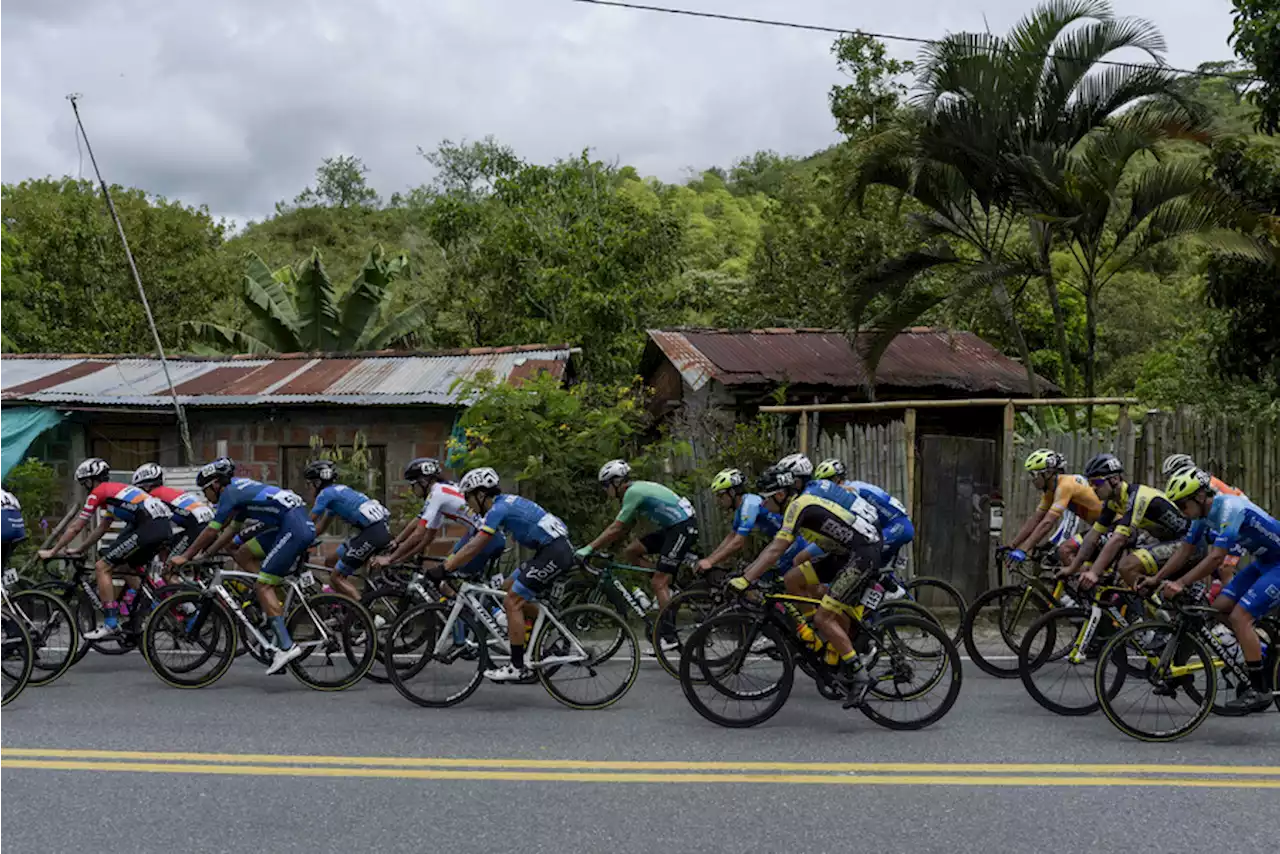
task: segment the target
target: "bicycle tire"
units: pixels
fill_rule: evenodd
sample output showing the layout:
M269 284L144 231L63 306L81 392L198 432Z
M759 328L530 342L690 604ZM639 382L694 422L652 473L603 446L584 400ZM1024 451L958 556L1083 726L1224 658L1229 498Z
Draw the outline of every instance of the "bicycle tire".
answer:
M385 585L368 589L361 598L361 603L374 619L379 642L379 648L383 650L389 629L400 616L418 601L409 594L407 588L402 586ZM380 684L388 684L391 680L385 669L389 661L394 661L394 655L386 656L384 648L384 654L378 655L365 677ZM385 622L380 629L376 623L380 616Z
M1174 686L1171 698L1176 699L1176 693L1181 690L1194 700L1199 693L1197 712L1183 725L1162 731L1153 731L1140 728L1125 718L1124 714L1132 709L1132 703L1126 706L1123 695L1109 696L1101 687L1107 684L1106 675L1109 665L1119 655L1127 664L1130 647L1141 654L1140 659L1146 658L1145 647L1153 645L1156 633L1169 633L1169 637L1160 648L1177 639L1179 646L1175 652L1176 658L1185 662L1193 656L1200 658L1201 666L1199 673L1213 671L1212 655L1202 641L1192 633L1165 622L1146 620L1127 627L1113 636L1103 649L1095 673L1095 690L1103 713L1112 724L1123 733L1141 741L1157 743L1174 741L1186 736L1198 728L1211 713L1217 686L1216 678L1206 677L1204 690L1194 691L1185 683ZM1148 663L1143 680L1133 679L1140 692L1143 684L1154 688L1150 673L1152 664ZM1193 676L1175 677L1175 680L1194 680ZM1149 640L1142 639L1145 632L1153 632Z
M777 627L755 615L742 611L725 611L704 622L691 633L681 657L680 668L680 682L687 701L705 719L723 727L732 728L745 728L758 725L772 718L786 703L794 684L795 661L791 649ZM756 634L762 634L781 652L777 660L783 668L772 690L760 699L768 699L768 704L760 711L741 717L730 717L707 704L698 693L698 688L712 688L718 696L730 700L747 696L726 690L722 682L723 672L710 672L701 649L713 633L723 627L730 627L729 636L740 636L739 652L744 661ZM749 645L745 655L740 649L742 643ZM759 629L752 627L759 622ZM738 624L736 628L729 625L734 623Z
M393 648L402 647L410 651L399 654L414 654L415 649L419 657L417 666L404 667L388 664L386 670L391 684L402 697L420 706L430 708L446 708L460 703L472 695L483 681L483 672L488 661L487 646L482 640L484 634L477 634L464 612L458 616L465 621L468 635L476 639L481 652L473 658L466 658L458 647L451 648L444 659L436 657L433 651L440 632L444 629L452 607L436 603L425 603L414 606L402 614L389 631L384 655L391 656ZM440 665L432 671L439 674L446 666L461 665L455 674L467 676L459 689L453 690L442 697L427 693L420 683L414 684L414 680L425 671L432 670L432 664ZM415 645L412 649L400 640L401 633L411 629ZM414 625L420 620L423 625Z
M288 669L295 678L312 689L324 691L341 691L360 681L370 669L377 654L377 635L372 618L359 602L337 593L321 593L309 597L294 607L286 620L286 628L295 643L314 643L308 635L325 636L322 646L309 647L301 656L288 663ZM334 661L346 661L350 668L349 672L335 678L321 679L305 669L305 664L319 655L324 655L324 666L332 668ZM314 621L308 607L324 619L328 633L322 633ZM317 630L308 633L304 626Z
M1083 680L1088 699L1073 697L1073 702L1064 702L1065 688L1056 700L1035 678L1036 674L1055 661L1061 660L1075 650L1077 639L1083 626L1090 619L1091 609L1074 607L1054 609L1038 618L1024 636L1018 652L1019 676L1029 695L1046 710L1062 716L1084 716L1094 713L1099 707L1095 686L1095 676L1098 654L1089 655L1082 661L1071 664L1069 670L1084 675L1076 677ZM1117 665L1115 675L1108 692L1114 697L1121 689L1128 674L1128 668ZM1101 642L1096 633L1090 643L1097 644ZM1105 613L1101 619L1111 619ZM1058 646L1059 642L1066 643L1065 647ZM1043 636L1043 643L1036 645Z
M5 612L0 620L0 633L3 637L3 647L0 653L0 669L3 673L4 688L0 706L6 706L20 695L29 683L34 663L34 653L28 631L19 619Z
M953 643L960 644L962 635L964 619L967 608L965 598L955 586L941 578L926 576L921 576L902 583L911 599L929 610L948 633ZM950 614L954 614L954 620L946 619Z
M168 596L162 605L151 612L143 628L142 645L147 663L158 678L172 687L187 689L204 688L216 682L226 673L234 659L238 640L235 620L223 603L201 592L187 591ZM162 637L173 637L174 648L189 659L180 667L170 667L163 663L164 651L160 646ZM214 662L209 671L197 676L187 675L210 660ZM181 610L183 604L193 605L194 613Z
M90 650L88 642L83 640L80 623L76 616L77 603L76 598L77 587L69 582L54 579L42 582L36 585L34 589L50 593L58 597L68 609L76 622L77 638L77 650L72 661L73 665L82 660Z
M653 623L653 628L649 639L653 647L655 656L661 668L673 678L679 680L679 662L685 639L700 623L713 614L723 605L722 599L713 591L706 589L690 589L673 596L664 607L660 609ZM677 645L674 649L662 649L661 636L667 628L676 637ZM682 619L681 612L691 615Z
M1006 625L1010 620L1006 598L1011 597L1021 598L1026 595L1025 606L1036 611L1033 620L1054 607L1053 603L1035 588L1021 585L1006 585L985 592L971 603L965 613L962 630L964 647L972 662L982 671L997 678L1012 679L1018 676L1016 656L1022 633L1017 630L1016 623L1025 617L1021 608L1011 617L1015 625ZM990 614L985 609L993 604L996 606L998 643L991 644L996 651L983 650L975 635L975 631L983 631ZM1012 664L999 664L995 656L1012 658ZM1011 638L1016 632L1017 638Z
M33 589L28 589L9 594L12 607L22 615L13 615L27 627L33 650L33 670L28 683L33 687L48 685L63 675L77 659L78 633L74 616L61 598L49 592Z
M547 692L559 702L571 708L582 710L597 710L606 708L614 704L631 689L639 672L640 660L639 642L624 618L609 609L594 605L585 604L566 609L556 616L567 626L580 627L589 622L592 632L602 632L608 637L598 646L591 646L580 636L584 633L578 628L570 628L576 640L583 645L589 656L586 662L561 664L537 669L539 680ZM564 674L582 673L584 669L590 671L590 678L594 681L601 665L614 665L623 646L628 643L631 651L620 684L600 698L589 702L571 697L556 679ZM558 628L549 621L544 621L537 637L532 639L530 647L534 652L533 660L538 661L555 653L557 644L562 647L567 645ZM612 630L606 627L611 623L615 626Z
M132 648L124 645L118 638L91 640L85 637L88 632L97 628L99 611L97 607L84 591L77 588L74 595L75 601L73 612L76 618L79 637L83 640L86 652L90 649L103 655L116 656L127 654Z
M879 725L894 730L918 730L930 726L943 718L953 707L961 691L963 673L958 650L946 632L933 621L905 614L891 616L867 629L880 636L879 651L867 669L877 680L857 708L862 714ZM932 637L939 645L939 652L924 657L938 662L934 676L918 689L903 695L898 688L898 677L903 674L904 666L900 658L891 659L892 679L895 689L892 694L881 686L889 680L877 675L882 658L890 647L900 651L913 650L918 644L903 643L899 633L907 626ZM931 695L946 677L947 673L951 675L947 690L938 706L922 717L909 720L896 719L881 713L874 704L878 701L884 702L887 708L902 708L899 703L915 702Z

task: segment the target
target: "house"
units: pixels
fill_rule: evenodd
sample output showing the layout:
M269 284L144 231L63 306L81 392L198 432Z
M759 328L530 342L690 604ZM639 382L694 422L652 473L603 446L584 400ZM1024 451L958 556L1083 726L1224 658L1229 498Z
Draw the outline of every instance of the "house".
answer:
M313 455L313 438L331 447L351 448L358 433L367 445L370 494L393 502L406 486L399 478L405 464L418 455L445 459L447 442L466 401L460 398L455 382L490 372L494 377L517 382L545 371L568 382L573 376L575 350L567 345L530 345L430 352L393 352L202 357L178 356L167 360L174 393L186 412L194 458L186 461L168 382L158 359L115 355L5 354L0 361L0 409L4 416L6 470L11 460L12 425L37 420L34 433L12 457L35 456L54 464L67 488L66 502L79 501L70 476L77 461L88 456L103 456L115 470L131 470L146 460L169 466L200 463L225 454L237 460L239 473L303 492L302 470Z

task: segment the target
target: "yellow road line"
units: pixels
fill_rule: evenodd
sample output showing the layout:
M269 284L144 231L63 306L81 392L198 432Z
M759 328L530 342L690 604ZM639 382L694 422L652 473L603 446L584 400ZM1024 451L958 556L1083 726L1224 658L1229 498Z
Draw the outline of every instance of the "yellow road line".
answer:
M889 774L843 775L794 774L628 773L554 772L388 768L336 768L258 765L182 764L11 759L4 763L4 768L86 771L201 774L255 776L371 778L421 780L547 781L579 783L751 783L805 785L939 785L950 786L1135 787L1280 789L1280 780L1158 778L1154 777L1044 776L893 775Z
M379 757L100 750L96 749L8 748L0 749L0 758L6 761L22 758L217 763L247 763L281 765L325 765L406 768L467 768L606 771L663 771L686 772L700 771L773 772L1052 774L1103 775L1118 774L1280 776L1280 766L1138 764L983 763L821 762L806 762L630 760L601 761L557 759L418 757Z

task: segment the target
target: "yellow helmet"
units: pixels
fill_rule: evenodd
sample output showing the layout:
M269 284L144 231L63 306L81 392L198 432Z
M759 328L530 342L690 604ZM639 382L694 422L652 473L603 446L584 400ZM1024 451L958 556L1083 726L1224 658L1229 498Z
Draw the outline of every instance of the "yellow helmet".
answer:
M832 458L820 462L814 471L814 478L821 480L826 480L845 477L847 472L845 464L840 459Z
M1210 475L1198 469L1191 468L1182 470L1171 477L1166 486L1165 492L1168 499L1174 502L1178 502L1193 496L1201 490L1209 488L1211 482Z
M740 488L745 484L745 477L739 469L733 468L729 468L721 471L714 477L711 483L711 488L713 492L720 492Z
M1065 465L1065 459L1061 454L1051 449L1042 448L1035 451L1027 457L1024 466L1027 472L1037 472L1062 469Z

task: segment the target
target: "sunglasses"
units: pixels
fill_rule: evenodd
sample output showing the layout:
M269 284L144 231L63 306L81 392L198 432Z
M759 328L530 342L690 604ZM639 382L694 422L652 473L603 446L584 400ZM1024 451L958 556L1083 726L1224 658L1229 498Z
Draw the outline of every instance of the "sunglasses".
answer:
M1109 479L1110 478L1094 478L1089 481L1090 485L1095 487L1107 484Z

